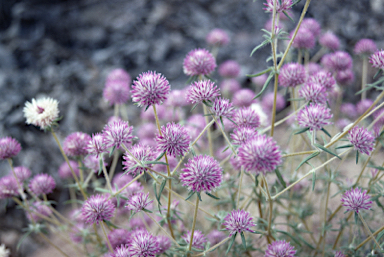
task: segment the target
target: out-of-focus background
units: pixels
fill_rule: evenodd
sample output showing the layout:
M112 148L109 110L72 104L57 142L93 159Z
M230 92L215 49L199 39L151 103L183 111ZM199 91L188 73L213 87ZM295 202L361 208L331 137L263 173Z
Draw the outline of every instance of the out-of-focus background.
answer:
M31 126L26 126L22 111L25 102L40 96L47 96L60 100L60 113L63 117L58 133L62 140L71 132L82 131L90 134L101 131L108 118L113 114L113 108L103 100L102 95L106 73L115 68L124 68L134 78L144 71L154 70L165 75L174 89L186 87L187 76L183 74L182 65L185 55L194 48L209 48L205 40L207 33L214 28L224 29L230 36L231 42L219 51L217 58L218 64L231 58L241 64L241 75L239 80L243 87L251 87L251 81L244 75L265 69L267 65L265 61L270 52L270 47L265 47L250 58L251 50L263 40L261 30L271 15L263 11L263 0L198 0L194 1L174 0L159 1L140 0L0 0L0 137L12 136L20 142L23 148L14 164L28 166L34 173L51 173L57 180L58 186L51 198L59 202L67 199L67 193L62 193L63 185L57 177L57 169L63 161L51 135ZM360 38L372 38L380 48L384 47L384 0L312 0L306 17L313 17L321 24L323 32L331 30L341 39L342 48L352 54L354 45ZM27 222L23 212L15 207L13 202L0 201L0 241L12 250L12 256L29 256L41 246L32 237L27 238L17 254L15 247ZM304 0L292 9L293 19L297 21L304 4ZM128 108L130 120L135 120L140 110L134 105ZM7 174L10 169L5 161L0 163L0 176ZM356 64L354 68L357 82L360 76L360 64ZM294 28L294 23L286 21L288 33ZM349 86L355 90L360 85L356 83Z

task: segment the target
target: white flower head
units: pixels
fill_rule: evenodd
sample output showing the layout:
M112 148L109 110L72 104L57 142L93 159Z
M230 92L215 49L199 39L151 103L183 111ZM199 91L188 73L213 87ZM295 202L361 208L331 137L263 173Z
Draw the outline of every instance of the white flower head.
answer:
M0 247L0 257L8 257L10 254L10 250L7 249L4 244L1 244Z
M43 130L51 126L54 120L58 119L59 112L58 105L58 101L48 97L44 97L46 98L41 98L37 100L33 99L32 98L32 102L26 102L23 110L26 121L27 124L31 124L39 127Z

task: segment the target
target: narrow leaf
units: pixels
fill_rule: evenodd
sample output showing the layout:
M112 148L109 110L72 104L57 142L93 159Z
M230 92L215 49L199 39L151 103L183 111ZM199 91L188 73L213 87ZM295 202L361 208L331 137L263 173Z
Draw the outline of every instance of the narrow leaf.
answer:
M246 242L245 237L243 232L240 233L242 241L242 243L245 251L246 247Z
M339 146L334 149L338 149L349 148L353 146L352 144L348 144L348 145Z
M312 191L314 191L316 179L316 172L313 172L312 179Z
M324 151L332 155L338 157L336 158L342 159L335 153L334 153L328 149L321 145L317 143L314 144L314 145Z
M332 137L328 131L323 128L321 130L329 137L331 138Z
M226 250L226 255L227 255L233 244L235 240L235 238L237 234L237 231L232 237L232 238L228 247L227 252Z
M270 42L270 39L267 39L253 49L250 55L250 58L257 50L266 45Z
M267 68L269 69L266 69L258 73L254 74L249 74L245 76L249 77L257 77L269 72L273 69L271 68Z
M309 130L311 128L307 127L309 128L305 128L300 130L293 134L295 135L303 133Z
M299 165L295 170L296 171L305 163L311 159L315 157L320 154L320 152L316 152L312 154L305 158Z
M190 199L195 193L194 191L190 191L189 195L188 196L185 200L186 201Z
M359 151L356 151L356 164L358 164L359 155Z
M155 160L155 161L159 161L165 154L165 151L161 153Z
M286 184L279 170L280 169L276 169L275 171L278 178L284 189L285 187L286 189Z
M207 195L217 200L221 199L217 197L216 196L211 194L207 192L205 192Z
M284 15L290 19L293 23L295 22L291 16L285 11L283 11Z
M274 75L274 72L271 72L268 77L265 83L264 83L263 87L259 93L254 97L254 99L258 98L265 90L269 84L272 79Z

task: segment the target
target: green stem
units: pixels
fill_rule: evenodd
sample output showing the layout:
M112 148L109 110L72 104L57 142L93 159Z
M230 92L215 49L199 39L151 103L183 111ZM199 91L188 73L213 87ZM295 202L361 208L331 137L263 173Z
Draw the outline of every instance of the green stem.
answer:
M177 246L180 246L174 238L173 236L169 235L165 229L150 215L148 214L150 213L145 212L148 217L164 232L166 236L172 240Z
M209 146L209 152L211 156L214 156L213 149L213 145L211 132L211 128L209 127L207 130L207 135ZM203 104L204 115L208 114L208 112L207 108L205 104ZM205 116L205 120L207 124L209 123L209 119L208 116Z
M101 227L106 241L110 252L113 253L114 251L108 237L106 232L105 229L104 225L104 221L103 220L100 224Z
M197 215L198 205L199 207L199 201L200 201L198 196L196 195L195 211L194 212L193 222L191 231L191 235L188 249L190 252L192 247L193 241L194 232L195 228Z
M364 56L363 59L362 76L362 82L361 89L363 90L365 87L367 80L367 72L368 64L368 60L366 56ZM368 90L366 90L362 92L361 96L361 100L365 100L366 99L367 91Z
M241 193L242 182L244 173L244 169L245 168L241 167L241 172L239 182L238 193L237 195L236 208L239 208L240 197Z
M362 213L358 212L358 215L367 231L369 232L370 237L375 243L378 248L379 249L381 250L380 244L377 241L373 235L365 220L361 214Z

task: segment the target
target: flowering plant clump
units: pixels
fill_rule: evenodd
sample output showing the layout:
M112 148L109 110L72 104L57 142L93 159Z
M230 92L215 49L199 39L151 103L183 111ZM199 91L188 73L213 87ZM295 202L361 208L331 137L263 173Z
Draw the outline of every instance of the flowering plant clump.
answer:
M0 206L12 207L17 204L28 225L20 243L29 235L45 241L50 248L64 256L143 257L154 256L263 256L267 257L348 256L376 256L382 254L384 224L382 220L384 183L383 145L384 139L384 53L371 38L357 41L353 51L343 49L343 40L306 14L310 0L306 0L303 8L295 6L300 1L282 0L268 0L258 3L270 16L263 29L264 39L251 51L251 57L264 59L260 49L270 52L266 67L254 67L256 74L248 74L247 61L234 58L250 54L232 54L242 35L229 45L230 37L224 30L215 28L205 38L210 50L197 48L179 58L179 66L173 64L171 74L120 68L114 69L107 75L103 92L94 102L101 103L99 110L107 110L108 119L85 126L88 131L79 131L77 126L59 126L59 101L49 97L33 99L25 104L23 111L26 124L35 125L52 137L51 146L43 144L48 150L61 155L50 159L50 167L35 165L33 157L45 154L30 149L32 130L23 138L5 135L0 138L0 157L3 167L0 179ZM9 251L1 244L0 256L9 256ZM56 237L64 239L67 247L62 247ZM290 19L299 21L295 26L288 24ZM136 72L134 82L128 72ZM170 82L177 84L177 89L171 89ZM302 15L296 16L297 9L302 9ZM220 50L228 46L225 56ZM295 27L289 34L285 29ZM132 108L133 104L143 108ZM178 83L184 77L185 83Z

